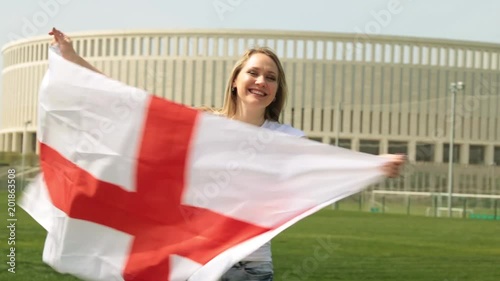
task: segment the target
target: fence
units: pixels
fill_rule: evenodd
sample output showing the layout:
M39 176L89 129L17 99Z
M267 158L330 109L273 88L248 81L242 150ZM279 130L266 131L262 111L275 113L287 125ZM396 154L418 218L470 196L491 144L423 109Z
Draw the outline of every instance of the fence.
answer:
M347 198L335 204L333 209L366 211L378 213L388 213L439 217L448 215L449 208L448 203L448 164L424 163L413 163L406 166L401 177L394 179L388 179L382 183L375 185L366 191ZM500 220L500 167L496 166L464 165L455 164L452 198L451 213L453 217L477 219Z

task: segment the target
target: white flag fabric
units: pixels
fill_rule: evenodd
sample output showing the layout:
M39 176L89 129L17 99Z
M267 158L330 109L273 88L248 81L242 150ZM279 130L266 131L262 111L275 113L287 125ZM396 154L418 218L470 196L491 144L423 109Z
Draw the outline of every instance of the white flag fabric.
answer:
M282 231L301 219L336 201L353 194L383 178L381 167L387 160L379 157L355 152L287 135L194 110L154 96L73 64L50 50L48 70L42 82L39 98L38 135L42 173L26 191L21 202L22 207L48 231L42 259L59 272L72 274L86 280L177 280L204 281L217 280L226 270Z

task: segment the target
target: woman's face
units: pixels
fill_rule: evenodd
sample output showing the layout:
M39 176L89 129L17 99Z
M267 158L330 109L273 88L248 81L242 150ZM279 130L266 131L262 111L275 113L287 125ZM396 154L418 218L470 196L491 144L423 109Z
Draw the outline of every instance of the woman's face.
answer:
M266 107L272 103L276 95L278 87L278 68L274 61L267 55L260 53L256 53L249 58L234 81L232 87L236 87L238 99L237 104L247 110L262 110L263 113Z

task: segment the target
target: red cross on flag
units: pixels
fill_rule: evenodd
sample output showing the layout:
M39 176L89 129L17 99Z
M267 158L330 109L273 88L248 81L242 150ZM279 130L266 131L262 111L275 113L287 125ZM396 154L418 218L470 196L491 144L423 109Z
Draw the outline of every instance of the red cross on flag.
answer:
M215 280L230 267L295 222L336 201L357 192L382 178L381 167L386 160L379 157L354 152L294 137L194 110L154 96L73 64L50 51L48 71L41 84L38 129L42 174L26 191L21 205L48 231L42 259L59 272L69 273L86 280L175 280L206 281Z

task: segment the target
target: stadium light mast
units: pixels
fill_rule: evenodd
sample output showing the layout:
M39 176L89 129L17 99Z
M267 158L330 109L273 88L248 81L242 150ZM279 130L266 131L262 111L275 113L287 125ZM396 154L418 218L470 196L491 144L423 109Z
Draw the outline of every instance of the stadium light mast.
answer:
M451 125L449 139L450 137L449 144L449 148L448 171L448 216L452 218L452 205L453 183L453 173L454 147L455 125L455 106L456 96L458 92L464 89L464 85L462 81L457 82L453 82L450 84L451 98Z

